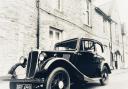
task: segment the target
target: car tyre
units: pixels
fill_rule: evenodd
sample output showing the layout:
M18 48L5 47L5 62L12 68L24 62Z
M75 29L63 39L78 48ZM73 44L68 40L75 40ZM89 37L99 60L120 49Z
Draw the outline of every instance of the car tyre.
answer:
M46 89L70 89L70 77L66 69L65 69L61 67L58 67L54 69L49 75L47 79L46 85Z
M100 82L103 87L105 85L108 84L109 75L108 70L106 66L104 66L102 72L101 73L101 77Z
M9 88L11 89L15 89L16 88L16 84L12 82L9 83Z

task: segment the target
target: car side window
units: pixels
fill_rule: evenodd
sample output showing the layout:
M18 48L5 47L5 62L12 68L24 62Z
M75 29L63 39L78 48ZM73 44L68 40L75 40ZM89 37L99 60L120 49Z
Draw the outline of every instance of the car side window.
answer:
M96 53L102 55L103 52L100 44L96 43L95 45L96 49Z
M80 50L83 51L88 51L86 50L90 51L88 50L93 51L94 51L95 48L94 43L95 42L84 40L81 42L81 45Z

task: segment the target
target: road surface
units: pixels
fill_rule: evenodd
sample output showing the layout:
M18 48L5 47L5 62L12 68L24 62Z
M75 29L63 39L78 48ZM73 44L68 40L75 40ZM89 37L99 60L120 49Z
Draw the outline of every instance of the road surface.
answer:
M120 70L116 70L112 71L112 74L110 75L110 79L108 84L104 86L101 86L99 82L100 81L97 81L93 83L89 83L81 85L77 86L79 85L73 85L72 84L71 89L128 89L128 69L118 69Z
M128 89L128 69L120 69L118 70L113 70L111 75L110 76L109 84L105 86L101 86L99 82L97 82L97 81L93 83L89 83L82 85L78 86L74 85L71 86L71 89ZM9 89L9 83L7 82L0 81L0 89Z

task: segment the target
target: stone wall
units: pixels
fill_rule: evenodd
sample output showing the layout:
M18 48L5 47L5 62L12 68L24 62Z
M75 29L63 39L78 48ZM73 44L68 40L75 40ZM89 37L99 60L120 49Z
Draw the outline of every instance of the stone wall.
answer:
M37 13L36 0L1 0L0 3L0 43L1 41L0 48L0 74L3 75L7 74L7 72L11 66L17 62L18 62L19 57L23 55L27 56L29 51L33 49L36 49L37 41L36 43L37 37L36 39L37 23ZM62 36L63 36L61 40L77 37L85 37L83 36L89 37L90 35L88 34L91 29L91 27L87 26L84 24L83 23L83 5L84 0L81 0L79 3L79 0L76 0L75 2L72 0L63 0L62 5L62 11L57 10L54 6L56 5L56 0L41 0L40 3L40 49L48 50L49 48L50 43L49 34L49 28L52 27L62 30Z
M37 32L37 13L36 0L1 0L0 3L0 74L2 75L6 74L9 68L18 61L19 57L23 55L27 56L29 51L33 49L36 49L37 44L37 40L36 36ZM71 38L80 37L87 37L96 39L100 41L108 46L109 44L110 38L109 40L110 32L108 28L104 34L103 29L103 17L96 13L93 4L91 8L90 18L91 24L89 25L85 24L86 19L84 19L84 15L86 3L85 0L62 0L61 7L62 5L61 9L57 9L57 5L56 0L40 0L40 49L46 50L50 50L50 45L55 45L50 42L49 33L50 27L55 28L62 31L62 37L63 38L58 41L63 40Z
M18 62L18 58L22 55L27 55L26 53L32 48L34 47L35 49L36 41L36 34L35 36L36 30L36 15L35 0L28 1L24 0L1 0L0 3L0 73L1 75L6 74L8 70L14 63ZM31 1L31 5L30 3Z

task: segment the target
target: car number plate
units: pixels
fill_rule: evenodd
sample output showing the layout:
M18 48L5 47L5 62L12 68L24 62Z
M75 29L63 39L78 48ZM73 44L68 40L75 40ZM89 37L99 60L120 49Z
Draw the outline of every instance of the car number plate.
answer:
M16 89L32 89L32 84L17 84Z

